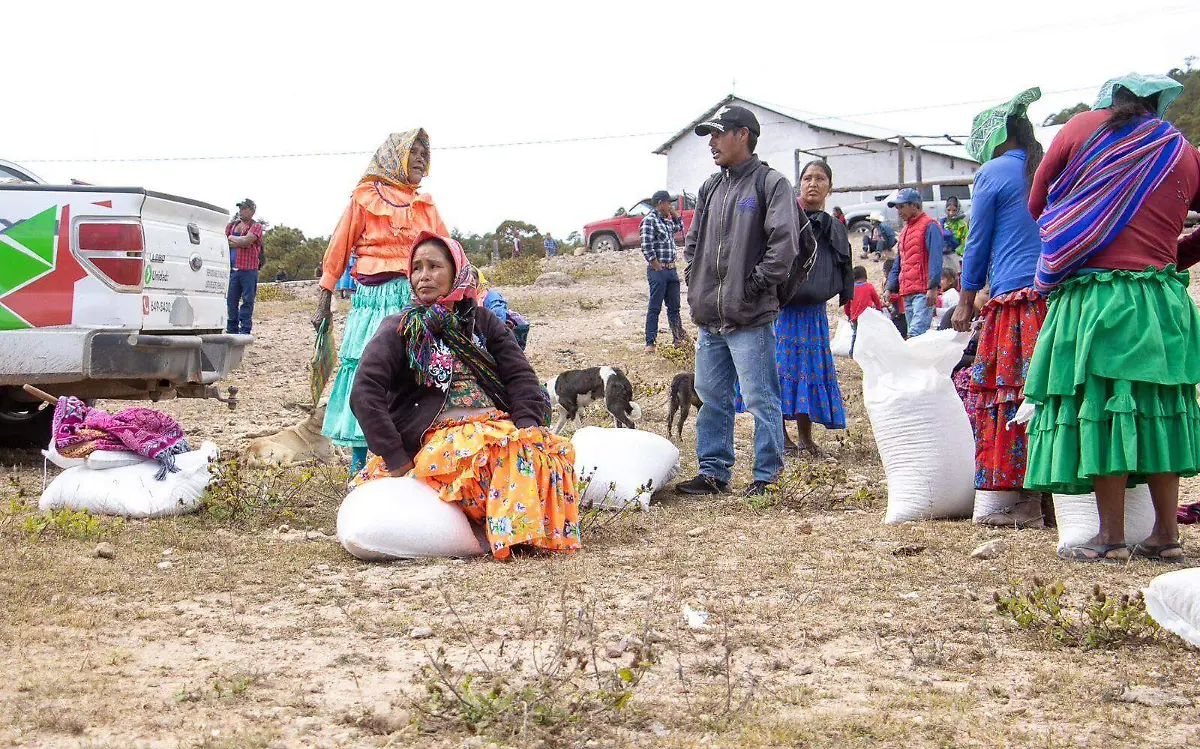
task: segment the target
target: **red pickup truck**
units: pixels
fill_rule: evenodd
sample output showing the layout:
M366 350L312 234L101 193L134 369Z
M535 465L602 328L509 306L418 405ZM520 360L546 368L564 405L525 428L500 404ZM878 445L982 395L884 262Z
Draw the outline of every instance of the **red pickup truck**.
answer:
M594 252L605 252L640 247L640 226L642 218L654 210L649 197L638 202L631 208L612 218L590 223L584 226L584 244ZM684 236L690 228L696 203L695 197L685 192L676 198L676 208L683 220L683 232L676 235L676 244L682 248Z
M643 218L653 210L650 199L646 198L638 202L629 209L612 218L585 224L584 229L584 244L594 252L605 252L640 247L640 225ZM677 247L683 248L684 237L690 228L696 207L696 197L685 192L676 198L676 208L683 220L683 231L675 236Z

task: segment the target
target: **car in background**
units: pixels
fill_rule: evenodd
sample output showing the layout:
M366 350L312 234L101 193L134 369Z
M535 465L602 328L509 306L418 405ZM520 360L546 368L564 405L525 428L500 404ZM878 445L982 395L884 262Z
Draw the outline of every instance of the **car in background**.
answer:
M972 185L954 184L941 184L936 182L926 183L919 188L923 203L923 209L937 221L945 217L945 201L951 197L957 198L964 213L969 216L971 203ZM887 207L887 202L895 200L898 190L893 190L880 200L841 207L846 217L848 231L851 235L857 232L865 233L870 227L869 215L873 212L879 212L892 227L899 230L902 225L896 209Z
M229 274L229 244L224 232L229 214L215 205L135 187L104 187L79 184L50 186L24 168L0 160L0 444L15 447L47 444L54 410L22 389L26 383L54 396L157 400L178 397L220 397L216 384L239 364L253 336L226 334L226 290Z
M649 197L639 201L627 210L622 209L615 217L585 224L583 232L584 245L594 252L608 252L637 247L641 247L640 226L642 219L654 209ZM683 221L683 229L676 237L676 244L682 246L684 237L690 228L696 205L696 197L685 192L675 198L675 206Z

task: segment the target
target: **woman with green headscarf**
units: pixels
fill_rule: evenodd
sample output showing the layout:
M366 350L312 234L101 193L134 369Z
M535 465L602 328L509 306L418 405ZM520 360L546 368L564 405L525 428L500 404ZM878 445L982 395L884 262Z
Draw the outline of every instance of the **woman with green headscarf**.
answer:
M350 393L362 351L385 317L399 313L412 298L407 272L414 241L423 230L445 237L449 233L430 196L416 192L430 168L429 136L422 128L391 134L385 143L378 149L351 196L351 200L331 238L323 260L317 311L312 321L317 330L331 322L332 295L352 256L356 258L351 272L358 285L346 323L339 352L339 367L328 403L322 433L338 445L353 450L352 473L361 470L366 461L367 441L350 407Z
M1131 75L1106 82L1093 111L1077 114L1059 131L1035 177L1028 208L1038 221L1043 245L1034 282L1049 298L1049 310L1026 379L1025 396L1038 406L1029 426L1028 488L1067 494L1095 492L1100 532L1087 542L1061 551L1060 556L1080 561L1121 560L1132 555L1160 561L1182 560L1176 521L1180 477L1200 474L1200 407L1195 386L1200 382L1200 314L1188 293L1189 275L1177 269L1180 234L1189 208L1200 209L1200 155L1162 115L1183 87L1170 77ZM1148 483L1157 520L1149 538L1125 539L1124 504L1126 487Z
M1032 87L1000 106L986 110L975 117L967 149L982 165L975 175L972 206L973 216L965 244L961 298L953 316L953 326L960 331L969 331L974 316L976 295L988 286L992 298L980 309L981 322L974 365L955 376L966 382L976 445L976 491L991 493L987 500L990 514L981 517L982 524L1020 527L1042 524L1041 494L1022 492L1026 469L1026 435L1023 427L1007 428L1007 423L1014 418L1022 398L1026 372L1047 310L1045 299L1034 287L1034 275L1041 247L1037 226L1027 209L1030 186L1043 154L1025 110L1040 97L1040 89Z

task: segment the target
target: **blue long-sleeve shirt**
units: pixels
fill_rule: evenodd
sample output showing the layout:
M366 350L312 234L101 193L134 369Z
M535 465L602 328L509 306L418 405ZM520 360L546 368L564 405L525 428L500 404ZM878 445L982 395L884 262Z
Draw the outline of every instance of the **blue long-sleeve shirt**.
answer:
M929 290L939 288L943 267L943 251L944 241L942 235L941 227L937 221L931 221L926 229L925 243L928 253ZM899 290L899 275L902 263L902 258L898 257L893 265L887 280L887 289L892 290Z
M975 175L972 203L972 219L969 229L963 261L962 289L976 292L989 284L991 297L1034 285L1034 276L1041 249L1039 230L1028 209L1028 190L1025 177L1026 156L1023 149L1013 149L984 164Z

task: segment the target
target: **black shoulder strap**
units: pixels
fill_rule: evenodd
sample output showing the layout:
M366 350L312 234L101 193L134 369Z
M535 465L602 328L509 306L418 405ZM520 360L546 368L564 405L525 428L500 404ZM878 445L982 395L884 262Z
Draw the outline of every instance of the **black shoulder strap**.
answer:
M697 251L702 247L704 238L709 203L716 186L723 175L719 172L710 176L702 185L699 191L697 207L693 216L693 223L700 222L697 234L697 241L696 245Z

